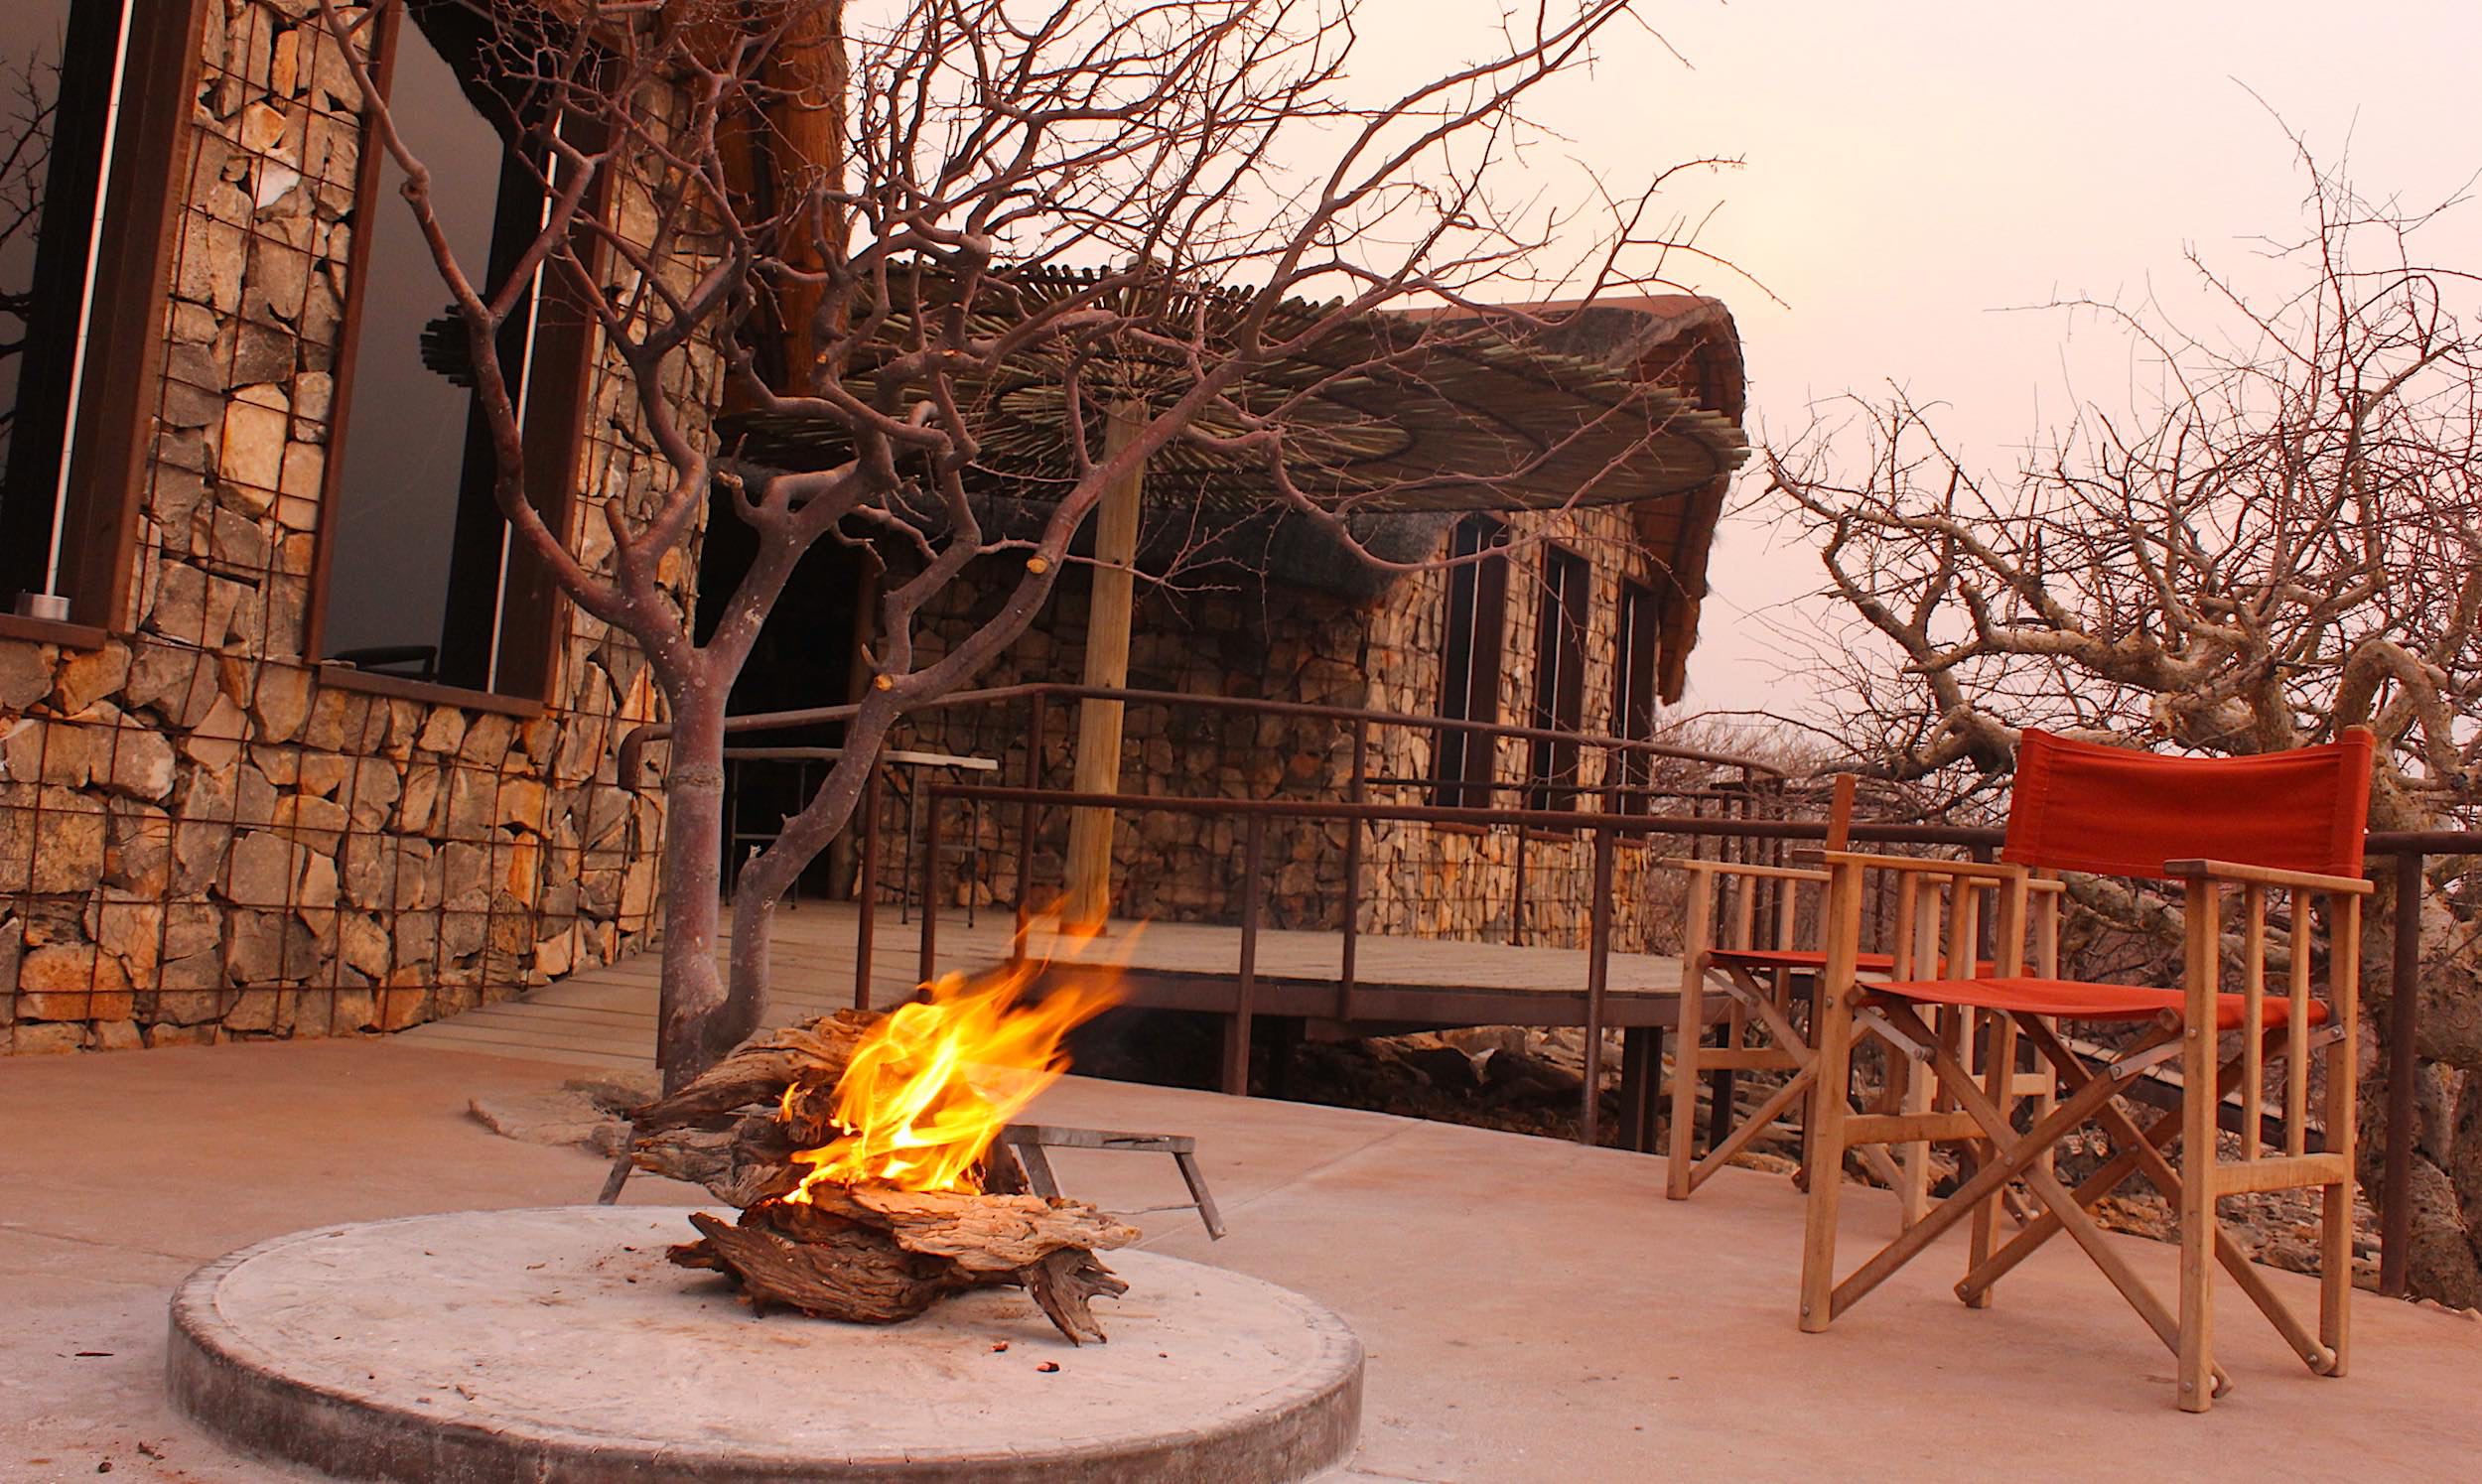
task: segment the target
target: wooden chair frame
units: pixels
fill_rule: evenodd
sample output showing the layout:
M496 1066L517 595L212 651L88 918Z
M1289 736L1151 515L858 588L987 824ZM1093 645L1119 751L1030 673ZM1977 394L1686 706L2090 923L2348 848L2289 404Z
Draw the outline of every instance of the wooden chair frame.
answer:
M2202 1413L2230 1384L2213 1359L2212 1270L2220 1265L2316 1375L2343 1376L2349 1349L2360 899L2373 888L2365 879L2203 860L2167 861L2162 874L2186 888L2184 981L2134 1044L2099 1072L2088 1068L2042 1015L2014 1007L1994 1017L1980 1070L1966 1064L1958 1037L1923 1020L1924 1001L1862 981L1856 970L1865 874L1986 877L1999 889L1998 979L2013 979L2023 968L2035 878L2023 868L1829 853L1828 954L1810 1121L1820 1159L1833 1169L1845 1150L1874 1144L1962 1138L1976 1147L1976 1171L1949 1198L1906 1221L1895 1240L1839 1282L1834 1275L1841 1180L1812 1180L1808 1193L1799 1323L1818 1332L1960 1221L1974 1221L1968 1275L1956 1291L1971 1306L1987 1306L1999 1278L2063 1230L2079 1245L2177 1359L2178 1405ZM2299 1187L2322 1190L2321 1282L2315 1334L2296 1319L2214 1218L2222 1195ZM2141 1171L2180 1212L2180 1287L2176 1311L2162 1304L2088 1214L2093 1204ZM1897 1115L1850 1113L1844 1095L1858 1032L1868 1026L1929 1067L1942 1107ZM2260 1097L2270 1057L2285 1064L2283 1152L2265 1154L2263 1119L2247 1119L2242 1157L2222 1157L2216 1110L2236 1085ZM2178 1056L2185 1089L2180 1109L2142 1130L2111 1101L2149 1064ZM2003 1110L2021 1035L2068 1093L2019 1136ZM2060 1139L2089 1122L2101 1122L2117 1147L2115 1157L2073 1191L2063 1187L2045 1158ZM2222 987L2224 896L2237 889L2243 902L2237 1055L2221 1059L2219 1024L2230 1009ZM2267 947L2271 891L2291 896L2291 943L2278 1024L2267 1023ZM2326 1026L2312 1032L2310 900L2325 899L2330 932ZM2043 1210L2003 1245L1997 1241L1997 1197L2020 1180ZM2309 1061L2328 1051L2324 1149L2305 1149ZM2183 1155L2177 1170L2162 1150L2176 1137ZM1952 894L1969 912L1977 892Z
M1816 892L1825 922L1828 871L1705 861L1675 862L1689 877L1674 1057L1666 1194L1684 1200L1790 1111L1800 1113L1818 1072L1813 1038L1796 1020L1815 1026L1822 956L1796 944L1803 897ZM1927 862L1899 878L1890 952L1870 965L1898 979L1931 976L1943 962L1980 962L1980 896L1998 884L1983 875L1939 873ZM1725 1109L1710 1125L1727 1131L1702 1158L1694 1152L1697 1082L1714 1071L1774 1070L1790 1073L1784 1085L1736 1125ZM1904 1219L1917 1219L1926 1207L1931 1165L1927 1142L1903 1145L1892 1158L1880 1145L1861 1145L1856 1154L1881 1181L1898 1191ZM1937 1094L1926 1080L1908 1078L1903 1058L1890 1054L1891 1075L1872 1112L1929 1112ZM2059 883L2037 879L2034 918L2035 960L2053 973L2057 963ZM1826 835L1826 850L1842 852L1849 840L1857 778L1838 774ZM1711 985L1729 997L1722 1047L1704 1045ZM1771 944L1757 944L1759 889L1771 882L1777 893ZM2055 1083L2040 1073L2019 1079L2010 1092L2036 1098L2039 1111L2048 1111ZM1943 889L1968 893L1943 940L1937 911ZM1942 1012L1943 1031L1973 1045L1971 1016ZM1813 1167L1814 1144L1805 1115L1801 1182L1806 1185Z

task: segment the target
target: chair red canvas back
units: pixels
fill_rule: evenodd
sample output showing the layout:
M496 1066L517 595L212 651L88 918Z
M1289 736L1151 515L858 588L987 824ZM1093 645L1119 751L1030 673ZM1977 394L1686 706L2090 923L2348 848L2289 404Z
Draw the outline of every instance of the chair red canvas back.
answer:
M2028 729L2020 740L2003 860L2028 867L2159 879L2169 859L2213 859L2260 867L2349 877L2361 875L2372 756L2371 734L2355 728L2334 743L2249 757L2201 758L2163 756L2079 742Z

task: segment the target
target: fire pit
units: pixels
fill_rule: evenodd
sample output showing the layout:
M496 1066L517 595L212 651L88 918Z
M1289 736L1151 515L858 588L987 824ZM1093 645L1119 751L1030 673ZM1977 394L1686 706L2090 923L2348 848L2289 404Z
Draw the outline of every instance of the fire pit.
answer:
M627 1479L655 1484L753 1484L759 1480L1295 1480L1346 1459L1357 1434L1362 1354L1343 1322L1310 1300L1247 1277L1141 1251L1114 1256L1132 1289L1111 1314L1112 1342L1072 1347L1019 1291L983 1286L954 1293L911 1322L882 1326L754 1316L724 1282L667 1261L666 1245L689 1232L685 1209L594 1206L427 1216L295 1233L228 1256L189 1279L174 1300L168 1377L173 1402L201 1425L241 1448L349 1478L473 1484Z
M1066 1069L1065 1033L1112 1000L1108 974L1027 1003L1025 966L970 982L953 976L885 1017L847 1012L756 1038L684 1088L633 1114L633 1161L706 1187L738 1214L605 1207L440 1215L307 1232L261 1244L200 1271L175 1297L169 1383L177 1406L238 1445L350 1477L423 1481L910 1479L1294 1480L1348 1457L1358 1425L1361 1350L1343 1323L1307 1299L1244 1277L1148 1253L1116 1253L1116 1275L1096 1255L1137 1242L1140 1232L1087 1203L1028 1191L1027 1171L997 1136ZM1110 1299L1110 1344L1092 1301Z

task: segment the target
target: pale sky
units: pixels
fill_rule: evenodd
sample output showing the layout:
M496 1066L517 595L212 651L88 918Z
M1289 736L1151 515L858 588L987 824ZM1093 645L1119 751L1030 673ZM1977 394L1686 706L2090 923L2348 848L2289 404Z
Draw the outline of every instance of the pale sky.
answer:
M2290 231L2305 188L2270 105L2331 162L2348 153L2361 191L2436 202L2481 169L2482 0L2367 0L2361 5L2220 0L1865 3L1862 0L1648 0L1643 9L1688 66L1641 42L1560 95L1546 115L1595 167L1620 177L1706 154L1745 157L1741 170L1682 192L1683 212L1723 201L1703 239L1785 301L1711 269L1687 276L1733 307L1751 377L1753 436L1806 425L1812 400L1902 384L1916 397L1951 404L1943 426L1976 457L2005 468L2030 435L2066 412L2071 365L2084 395L2109 404L2127 378L2128 357L2087 334L2065 357L2059 318L1996 312L2072 293L2106 298L2186 292L2185 246L2246 268L2255 235ZM1756 616L1815 583L1816 559L1804 549L1772 549L1748 521L1729 525L1719 543L1687 709L1783 704L1785 689ZM1473 55L1493 0L1370 0L1364 39L1397 67ZM2482 266L2482 208L2465 207L2430 239L2432 253Z

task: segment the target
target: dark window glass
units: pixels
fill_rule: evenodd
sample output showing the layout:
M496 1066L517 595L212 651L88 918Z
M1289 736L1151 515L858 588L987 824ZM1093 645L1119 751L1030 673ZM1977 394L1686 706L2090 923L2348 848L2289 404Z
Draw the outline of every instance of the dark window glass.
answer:
M1448 590L1444 628L1444 678L1439 713L1443 718L1497 723L1499 716L1501 663L1507 595L1507 560L1503 554L1448 568ZM1462 731L1441 732L1435 748L1434 801L1446 807L1488 807L1495 740ZM1450 557L1466 557L1504 547L1507 533L1501 523L1484 516L1471 516L1459 523L1450 537Z
M333 488L322 647L325 655L372 669L476 689L502 689L507 648L545 638L504 631L508 535L491 493L496 462L473 390L465 335L425 241L399 195L404 174L386 159L367 220L355 222L364 237L349 388L338 440L343 456ZM542 220L542 198L510 164L499 131L475 108L457 74L418 25L398 24L387 93L410 147L431 173L433 205L462 266L488 293ZM519 411L527 412L531 307L511 317L500 337L501 364L517 369Z
M1576 734L1582 727L1586 641L1591 571L1584 557L1555 547L1544 548L1535 646L1534 697L1528 724L1536 728ZM1529 744L1528 807L1539 809L1574 809L1579 778L1580 744L1572 738L1561 740L1536 739Z
M70 529L54 519L68 494L65 472L74 432L69 415L73 395L82 391L79 333L92 308L94 226L107 129L118 120L109 105L119 48L120 4L63 0L9 0L0 7L0 598L64 592L60 578ZM71 616L96 622L101 615L81 611Z

